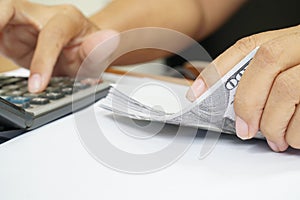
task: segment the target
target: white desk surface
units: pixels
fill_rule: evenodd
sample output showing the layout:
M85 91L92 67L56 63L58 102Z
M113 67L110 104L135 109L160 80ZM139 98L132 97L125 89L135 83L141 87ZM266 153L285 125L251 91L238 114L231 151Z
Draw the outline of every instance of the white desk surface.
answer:
M203 136L197 137L191 147L182 158L169 167L158 172L144 175L134 175L117 172L104 166L91 157L82 145L76 131L73 114L18 137L10 141L0 145L0 200L17 200L24 199L28 200L65 199L77 200L82 199L88 200L101 199L147 199L151 200L158 199L278 199L300 199L299 189L300 177L300 152L291 149L285 153L274 153L269 149L264 141L256 140L244 142L233 136L225 135L221 137L213 152L203 160L198 159L199 150L203 141ZM132 145L118 130L108 112L97 108L96 113L101 124L101 129L119 144L124 147ZM135 146L143 151L151 151L160 145L150 140L147 145ZM167 143L173 138L171 133L156 139L160 143ZM186 142L188 138L182 137L182 143Z

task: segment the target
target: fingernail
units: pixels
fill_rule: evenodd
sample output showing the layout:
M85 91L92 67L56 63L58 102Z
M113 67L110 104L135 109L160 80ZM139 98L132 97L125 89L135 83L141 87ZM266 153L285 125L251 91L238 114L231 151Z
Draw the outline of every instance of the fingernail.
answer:
M236 133L238 137L244 140L247 139L249 139L249 132L247 123L239 117L237 115L236 117Z
M30 76L28 84L28 88L29 92L34 93L39 92L42 82L41 77L39 74L34 74Z
M200 79L195 80L195 81L189 89L187 93L186 97L189 101L194 102L205 90L205 84L203 80L199 78Z
M280 151L279 147L273 142L272 142L268 140L267 141L267 142L269 146L273 151L278 152Z

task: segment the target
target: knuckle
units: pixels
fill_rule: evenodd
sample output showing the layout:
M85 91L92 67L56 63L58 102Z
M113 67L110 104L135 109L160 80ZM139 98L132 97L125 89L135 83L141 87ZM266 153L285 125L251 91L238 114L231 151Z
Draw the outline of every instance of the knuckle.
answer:
M258 42L257 35L250 35L252 36L248 36L241 39L237 41L234 45L235 48L241 52L246 55L247 54L252 50L257 47Z
M252 105L243 98L241 98L238 96L236 96L234 100L234 110L236 114L244 119L244 120L249 121L253 118L254 111L253 113L253 110L258 106Z
M74 25L75 23L77 27L79 23L80 25L84 23L86 18L84 16L81 12L76 6L68 4L65 4L60 6L60 12L56 13L57 17L64 21L66 21Z
M274 82L274 86L273 86L272 90L275 94L276 95L286 99L295 100L296 102L294 103L297 103L299 101L298 92L295 92L295 88L294 87L295 85L288 74L289 73L282 73L278 75Z
M61 8L63 12L76 12L77 10L77 9L74 5L70 4L63 4L65 5L61 5Z
M268 67L277 63L278 59L281 55L282 54L281 47L275 42L270 43L261 45L255 57L256 61L258 61L259 64L260 62L260 68Z
M295 36L295 38L299 38L300 36L300 25L298 25L295 30L290 34Z
M63 29L59 27L55 27L57 28L53 28L43 29L40 33L40 38L44 40L49 40L49 38L55 39L56 38L62 38L65 34Z
M66 16L73 16L73 17L77 16L81 16L81 13L77 7L73 5L69 4L64 4L66 5L61 5L61 14L65 15Z
M43 45L48 42L50 37L51 39L51 48L57 50L61 49L64 44L63 43L65 36L66 38L64 31L62 29L58 28L56 29L43 29L40 33L38 37L38 44Z

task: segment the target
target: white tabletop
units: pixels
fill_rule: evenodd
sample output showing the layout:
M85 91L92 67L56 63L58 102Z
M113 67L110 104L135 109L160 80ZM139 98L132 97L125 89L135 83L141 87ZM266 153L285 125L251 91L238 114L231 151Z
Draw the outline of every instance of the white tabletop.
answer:
M200 133L190 148L178 161L168 167L153 173L136 175L116 171L103 165L93 158L83 146L78 135L73 115L68 116L25 134L10 141L0 145L0 199L7 200L13 200L28 199L32 200L49 199L131 199L231 199L299 199L300 167L299 151L290 149L284 153L274 153L268 147L265 141L255 140L244 142L231 135L223 135L210 155L202 160L197 159L204 137ZM169 133L159 135L152 140L138 144L129 139L119 130L109 112L101 109L97 105L94 105L97 120L101 125L101 129L105 134L118 148L122 148L128 151L139 150L144 153L151 152L169 143L173 139L172 126ZM190 139L189 135L179 138L182 144L187 143Z

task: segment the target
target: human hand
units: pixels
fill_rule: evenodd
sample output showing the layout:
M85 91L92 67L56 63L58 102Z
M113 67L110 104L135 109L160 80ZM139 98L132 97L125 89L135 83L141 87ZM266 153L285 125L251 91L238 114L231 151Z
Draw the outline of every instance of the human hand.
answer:
M77 9L74 6L68 5L48 6L36 4L22 0L2 0L0 3L0 52L20 66L30 69L30 76L28 86L29 91L34 93L43 91L49 82L51 75L62 75L75 76L82 62L95 46L100 43L116 34L114 31L99 31L99 28L93 24Z
M290 146L300 150L300 108L299 104L300 98L300 57L299 53L300 49L300 26L261 33L247 37L239 41L212 62L221 77L225 74L252 50L259 45L260 47L241 79L239 83L234 101L234 108L236 115L236 131L238 136L242 139L251 139L260 130L266 138L269 145L274 151L279 152L284 151ZM192 101L199 97L207 89L207 85L204 80L207 78L202 73L193 84L186 96Z

